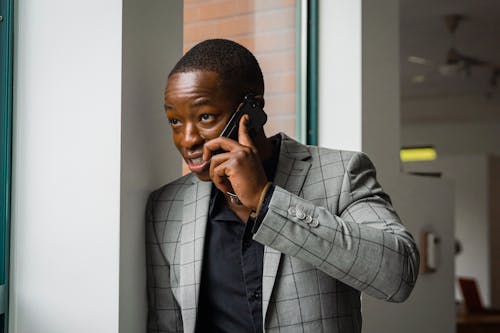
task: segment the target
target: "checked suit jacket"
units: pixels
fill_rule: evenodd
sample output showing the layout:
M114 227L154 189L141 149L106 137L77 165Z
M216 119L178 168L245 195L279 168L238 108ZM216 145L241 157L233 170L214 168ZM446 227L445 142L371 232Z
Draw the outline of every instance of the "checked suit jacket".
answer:
M334 150L303 145L281 133L281 147L274 184L275 189L270 201L268 211L253 238L265 246L262 285L263 323L265 332L361 332L361 315L360 292L388 301L400 302L407 298L415 284L418 272L419 254L413 238L401 223L386 194L377 182L374 166L364 153ZM212 182L201 182L194 174L188 174L151 193L147 207L147 236L148 332L194 332L199 294L205 235Z

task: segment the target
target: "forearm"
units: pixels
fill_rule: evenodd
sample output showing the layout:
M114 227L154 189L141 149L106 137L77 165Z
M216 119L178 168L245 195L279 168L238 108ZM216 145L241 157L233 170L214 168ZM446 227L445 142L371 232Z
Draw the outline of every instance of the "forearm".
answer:
M281 252L308 262L333 277L357 289L365 292L375 297L391 301L402 301L407 298L415 283L418 271L418 252L412 237L400 223L398 218L386 201L375 196L358 201L355 205L345 209L341 216L334 215L328 209L315 205L309 201L292 194L279 187L275 187L266 215L255 234L254 239ZM301 211L305 214L296 214L297 210Z

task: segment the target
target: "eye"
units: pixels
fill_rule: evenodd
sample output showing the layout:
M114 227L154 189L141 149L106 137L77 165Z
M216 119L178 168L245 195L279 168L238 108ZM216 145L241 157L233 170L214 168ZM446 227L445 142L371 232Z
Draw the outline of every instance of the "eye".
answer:
M215 117L214 115L205 113L200 115L200 120L203 122L208 122L214 119Z
M180 124L180 121L178 119L174 118L169 118L169 122L172 127L174 127Z

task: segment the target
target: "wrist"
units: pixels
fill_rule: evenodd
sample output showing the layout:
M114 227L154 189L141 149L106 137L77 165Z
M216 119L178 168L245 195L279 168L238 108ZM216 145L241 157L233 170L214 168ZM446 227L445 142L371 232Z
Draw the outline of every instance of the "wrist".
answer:
M267 193L273 184L271 181L268 181L264 186L260 194L260 196L257 204L254 209L252 209L250 216L254 218L257 216L258 216L260 210L263 202L265 198Z

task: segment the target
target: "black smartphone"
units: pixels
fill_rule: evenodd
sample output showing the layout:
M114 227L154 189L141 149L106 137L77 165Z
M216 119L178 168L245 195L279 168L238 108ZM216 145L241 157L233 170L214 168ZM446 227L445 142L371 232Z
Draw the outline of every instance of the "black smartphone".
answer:
M267 119L267 114L263 111L263 106L260 100L256 99L254 95L248 93L244 98L238 109L233 114L224 128L220 135L222 137L226 137L236 141L238 141L238 133L239 123L243 115L248 114L249 116L248 132L250 137L252 138L256 135L256 131L266 123ZM212 155L221 154L223 150L220 149L213 152Z
M254 95L249 94L245 96L243 101L238 110L234 112L223 130L219 136L226 137L238 141L238 129L241 117L248 113L249 116L249 121L248 128L250 137L254 137L257 130L265 124L267 120L267 116L263 109L262 104L260 100L256 99Z

